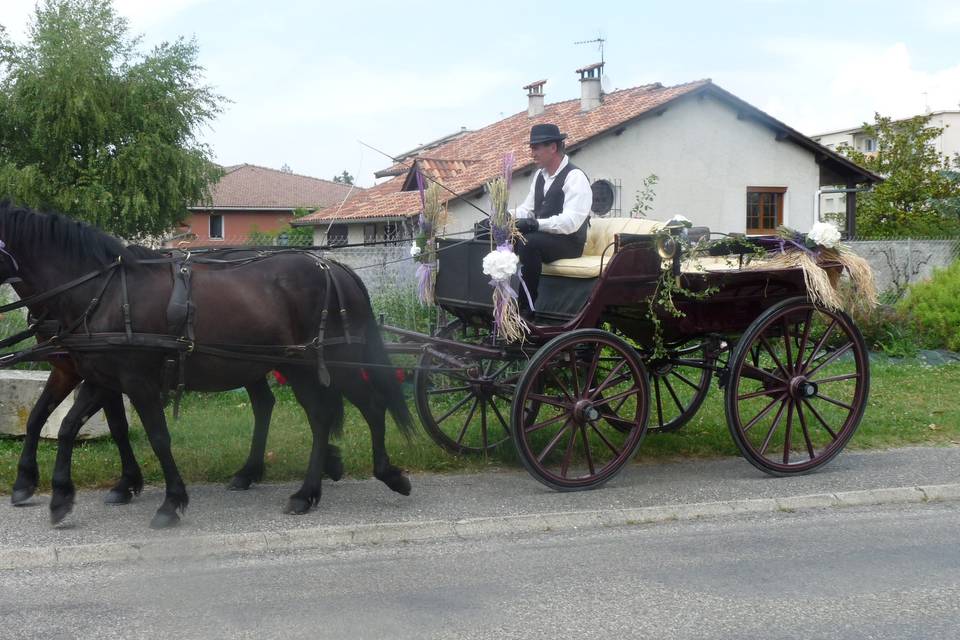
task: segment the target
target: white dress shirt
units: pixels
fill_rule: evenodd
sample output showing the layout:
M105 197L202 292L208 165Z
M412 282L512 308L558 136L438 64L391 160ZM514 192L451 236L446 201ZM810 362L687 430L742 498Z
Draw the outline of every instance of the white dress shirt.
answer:
M539 230L549 233L562 234L571 234L577 231L589 216L592 203L592 191L586 175L581 169L574 169L569 172L563 185L564 203L562 213L538 220ZM541 173L544 178L544 195L548 191L555 178L570 162L565 154L554 175L549 175L545 169L539 170L532 180L530 189L524 201L516 209L514 214L517 219L534 217L536 181Z

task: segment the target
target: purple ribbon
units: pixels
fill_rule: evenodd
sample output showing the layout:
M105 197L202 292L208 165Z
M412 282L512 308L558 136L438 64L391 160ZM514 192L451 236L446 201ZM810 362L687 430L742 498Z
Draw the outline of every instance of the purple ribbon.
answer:
M424 179L419 167L419 164L416 164L415 168L416 180L418 191L420 196L421 204L421 209L425 208L425 184Z
M420 263L416 269L418 300L424 305L432 304L432 299L428 299L430 290L432 273L435 268L435 263Z

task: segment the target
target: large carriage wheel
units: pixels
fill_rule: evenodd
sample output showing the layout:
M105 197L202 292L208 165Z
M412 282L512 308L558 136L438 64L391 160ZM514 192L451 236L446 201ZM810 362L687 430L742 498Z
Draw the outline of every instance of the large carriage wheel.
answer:
M758 468L772 475L786 475L808 472L827 462L839 453L857 429L865 410L869 387L869 362L864 340L848 315L841 311L828 311L802 298L791 298L770 308L752 323L738 343L731 358L725 399L726 415L732 436L745 458Z
M649 390L646 370L637 352L627 343L613 334L597 329L581 329L554 338L540 349L529 362L516 388L511 415L513 440L522 463L535 478L551 488L567 491L594 488L609 480L635 453L646 433Z
M509 415L514 388L525 360L502 360L458 358L469 365L463 370L454 370L451 364L425 352L419 361L415 381L417 410L427 434L441 447L454 454L476 454L488 452L510 438ZM484 329L468 330L461 321L453 321L438 333L439 337L478 344L490 343L490 332Z
M707 340L694 341L666 348L667 352L663 357L645 360L651 379L651 412L649 426L651 432L663 433L677 431L694 416L708 395L713 372L720 347L719 340Z

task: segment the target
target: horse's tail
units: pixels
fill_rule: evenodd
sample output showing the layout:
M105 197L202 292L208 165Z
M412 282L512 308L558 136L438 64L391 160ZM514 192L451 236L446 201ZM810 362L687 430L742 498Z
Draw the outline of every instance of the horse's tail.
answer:
M356 282L364 297L369 314L365 329L364 361L374 366L369 367L368 374L375 388L383 394L387 402L387 408L401 432L409 439L415 431L415 423L410 413L396 369L393 365L386 350L381 333L374 314L369 292L361 278L348 266L341 263L337 263Z
M390 360L383 341L380 329L372 315L366 327L365 344L365 361L376 366L371 366L368 371L371 380L377 390L384 394L387 402L387 408L402 433L409 439L415 430L415 424L409 410L402 386L397 374L398 369L394 368Z

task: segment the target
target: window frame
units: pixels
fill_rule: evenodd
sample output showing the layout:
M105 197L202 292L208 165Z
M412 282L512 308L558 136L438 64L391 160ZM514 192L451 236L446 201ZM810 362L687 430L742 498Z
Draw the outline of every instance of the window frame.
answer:
M208 239L222 241L225 239L225 216L222 214L210 213L208 220ZM215 218L219 219L220 233L217 237L213 233L213 223Z
M341 223L330 224L326 234L326 244L331 247L338 246L343 246L349 243L349 225ZM336 241L332 240L336 237Z
M783 224L784 210L786 187L752 186L748 186L746 190L745 207L745 227L747 235L768 235L776 233L777 228ZM771 228L763 226L764 213L762 209L762 196L760 204L761 208L758 212L758 221L761 225L757 227L750 227L750 197L752 193L765 194L772 194L775 207L775 226Z

